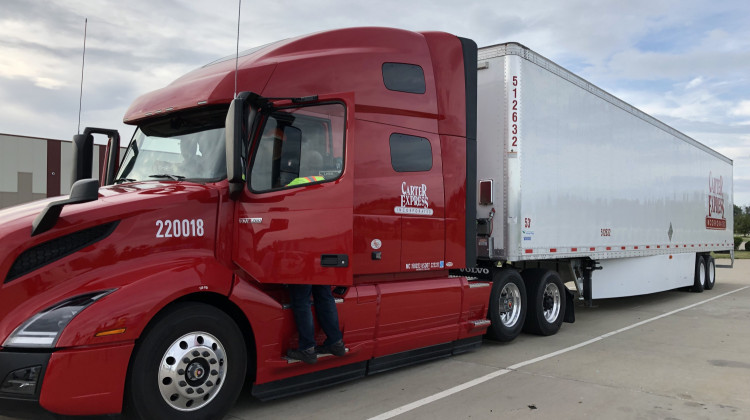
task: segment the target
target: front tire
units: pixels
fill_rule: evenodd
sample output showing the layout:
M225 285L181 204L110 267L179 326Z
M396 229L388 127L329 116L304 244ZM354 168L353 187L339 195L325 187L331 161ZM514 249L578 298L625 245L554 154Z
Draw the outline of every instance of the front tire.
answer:
M563 283L559 276L556 272L544 269L529 269L522 272L528 294L528 304L526 320L523 328L525 332L546 336L557 334L563 322L566 309L566 297Z
M500 269L493 272L489 311L489 317L491 321L491 325L487 332L487 337L500 342L509 342L516 338L522 330L525 321L527 301L525 284L517 271L510 269Z
M126 388L129 416L140 419L221 419L229 410L241 391L246 372L247 356L242 333L236 324L227 314L212 306L191 302L177 305L161 315L144 334L142 341L136 348L129 373L129 379Z

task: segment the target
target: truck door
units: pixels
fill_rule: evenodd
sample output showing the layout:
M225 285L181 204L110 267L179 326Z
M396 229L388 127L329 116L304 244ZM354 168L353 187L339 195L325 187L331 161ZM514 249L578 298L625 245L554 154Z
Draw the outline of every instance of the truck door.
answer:
M255 279L263 283L352 285L352 269L349 262L353 248L353 171L347 166L348 156L352 156L351 143L346 134L351 130L353 119L353 108L346 99L322 99L314 104L279 106L261 116L263 126L251 144L245 188L237 206L234 255L235 262Z

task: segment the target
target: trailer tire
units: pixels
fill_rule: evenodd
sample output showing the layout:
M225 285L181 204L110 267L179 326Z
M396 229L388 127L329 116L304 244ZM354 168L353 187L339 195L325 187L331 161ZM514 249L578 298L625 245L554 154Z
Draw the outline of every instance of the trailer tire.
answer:
M715 261L713 257L708 254L705 258L705 267L706 271L704 285L704 290L712 290L715 284Z
M131 362L126 389L126 411L130 418L145 419L221 419L230 409L240 393L245 379L247 356L243 336L237 324L225 313L215 307L199 303L185 302L172 307L158 317L143 335L142 340L136 347Z
M489 317L491 324L487 332L487 337L495 341L508 342L516 338L521 332L525 322L527 303L527 298L525 284L518 272L512 269L499 269L492 274L492 288L489 305Z
M704 291L704 287L706 272L705 263L704 258L700 255L696 255L695 269L694 274L694 283L690 290L692 292L696 293L700 293Z
M562 280L556 272L544 269L528 269L521 272L526 284L528 299L526 319L523 330L526 332L544 336L554 335L558 332L563 322L566 311L566 294Z

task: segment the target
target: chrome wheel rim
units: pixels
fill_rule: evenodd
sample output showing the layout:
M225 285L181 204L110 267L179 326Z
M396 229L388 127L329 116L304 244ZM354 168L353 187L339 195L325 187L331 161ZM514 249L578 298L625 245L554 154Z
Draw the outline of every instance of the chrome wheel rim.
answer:
M548 283L545 287L543 294L543 316L547 322L552 323L556 321L559 315L561 307L561 296L560 291L554 283Z
M210 403L219 392L225 380L227 369L227 363L224 346L217 338L210 334L203 332L192 332L179 338L172 343L163 356L158 370L158 382L159 390L165 402L171 407L180 411L195 411Z
M500 307L503 307L503 303L505 299L510 299L510 308L500 314L500 322L506 327L514 327L520 318L521 310L521 294L519 288L513 283L507 283L502 289L500 295Z

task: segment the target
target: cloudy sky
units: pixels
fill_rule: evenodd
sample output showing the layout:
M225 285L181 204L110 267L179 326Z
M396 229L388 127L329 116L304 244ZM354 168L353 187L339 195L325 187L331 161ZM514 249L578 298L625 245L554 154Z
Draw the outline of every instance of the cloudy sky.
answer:
M441 30L475 40L481 46L513 41L522 43L648 113L733 159L735 204L750 206L750 0L526 0L522 1L386 0L375 1L335 0L265 2L244 0L241 11L240 50L272 41L327 29L354 26L386 26L414 30ZM81 126L117 128L125 139L131 137L134 128L122 125L122 114L137 96L163 86L192 69L235 52L238 0L2 0L0 7L0 133L67 139L77 132L84 22L88 18Z

